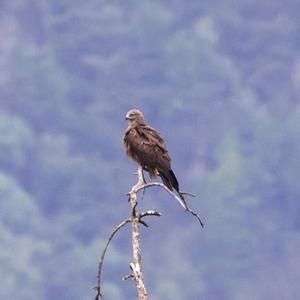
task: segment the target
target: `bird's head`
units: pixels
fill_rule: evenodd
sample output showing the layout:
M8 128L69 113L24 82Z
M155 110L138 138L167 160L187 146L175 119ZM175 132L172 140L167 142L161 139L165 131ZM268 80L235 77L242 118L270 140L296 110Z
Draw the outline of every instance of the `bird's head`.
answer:
M139 123L145 123L144 117L142 112L140 110L136 109L131 109L133 110L128 111L126 115L126 120L128 120L130 125L133 125Z

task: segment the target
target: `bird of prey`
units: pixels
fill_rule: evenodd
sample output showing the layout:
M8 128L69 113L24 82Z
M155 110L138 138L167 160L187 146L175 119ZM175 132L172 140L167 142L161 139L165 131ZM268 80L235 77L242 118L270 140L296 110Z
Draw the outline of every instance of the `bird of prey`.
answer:
M151 178L155 178L158 174L169 190L175 189L182 201L185 208L187 207L184 197L180 191L178 181L171 167L171 159L163 139L158 131L147 124L141 111L137 109L132 109L126 113L126 118L129 122L129 126L125 132L123 140L127 155L135 161L145 170L149 172Z

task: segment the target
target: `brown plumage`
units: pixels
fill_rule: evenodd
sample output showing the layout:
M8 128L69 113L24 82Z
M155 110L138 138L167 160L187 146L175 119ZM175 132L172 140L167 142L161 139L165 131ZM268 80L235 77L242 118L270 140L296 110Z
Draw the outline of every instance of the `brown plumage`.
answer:
M147 124L141 111L133 109L126 114L126 118L129 122L129 125L126 131L123 139L127 154L131 158L144 168L143 169L149 172L151 178L155 178L158 174L160 176L164 184L171 190L175 189L182 200L185 203L184 199L179 189L179 185L176 177L171 168L171 159L170 157L164 141L159 132Z

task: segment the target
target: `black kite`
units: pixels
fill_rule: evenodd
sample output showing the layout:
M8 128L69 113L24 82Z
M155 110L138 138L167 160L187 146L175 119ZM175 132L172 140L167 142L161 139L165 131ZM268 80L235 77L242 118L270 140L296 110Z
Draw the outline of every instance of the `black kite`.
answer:
M123 139L127 154L130 157L140 165L145 170L149 172L151 178L155 178L158 174L160 176L164 184L172 191L173 187L183 201L185 207L186 207L186 203L181 193L180 193L178 181L171 167L171 160L165 143L159 132L147 124L141 111L133 109L126 114L126 118L129 122L129 125L126 131Z

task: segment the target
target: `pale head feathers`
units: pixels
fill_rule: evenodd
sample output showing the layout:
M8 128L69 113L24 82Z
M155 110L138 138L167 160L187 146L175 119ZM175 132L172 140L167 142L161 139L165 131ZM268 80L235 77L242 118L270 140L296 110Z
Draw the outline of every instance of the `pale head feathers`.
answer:
M128 111L126 115L126 120L128 120L130 124L143 123L145 123L144 117L142 112L140 110L136 109L132 109Z

